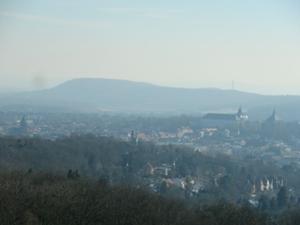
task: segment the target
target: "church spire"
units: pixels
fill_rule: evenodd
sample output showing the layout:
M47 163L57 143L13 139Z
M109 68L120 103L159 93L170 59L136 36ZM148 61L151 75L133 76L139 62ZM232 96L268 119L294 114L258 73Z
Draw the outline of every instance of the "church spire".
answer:
M240 116L243 114L242 109L241 105L240 107L239 105L238 113L236 113Z
M276 114L276 110L274 107L272 114L267 120L267 122L269 122L273 123L277 121L278 121L277 112Z

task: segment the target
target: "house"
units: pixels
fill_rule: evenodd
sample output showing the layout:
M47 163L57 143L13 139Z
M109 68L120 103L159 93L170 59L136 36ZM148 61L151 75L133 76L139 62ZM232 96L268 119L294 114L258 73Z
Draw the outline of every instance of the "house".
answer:
M150 176L154 175L154 167L148 162L144 167L144 176Z

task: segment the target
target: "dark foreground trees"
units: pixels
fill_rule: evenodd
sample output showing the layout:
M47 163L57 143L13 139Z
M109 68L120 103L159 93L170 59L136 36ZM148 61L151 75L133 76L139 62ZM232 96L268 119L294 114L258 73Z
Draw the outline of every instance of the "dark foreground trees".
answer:
M113 186L109 186L104 181L98 182L84 180L83 178L73 179L47 174L23 173L6 173L0 175L0 225L97 225L178 225L263 225L276 224L270 222L269 218L260 214L252 209L245 207L239 207L229 204L221 203L211 206L206 207L188 206L184 203L179 201L164 198L158 195L152 194L142 190L127 187ZM298 224L297 215L294 211L290 214L286 213L280 220L280 224L294 225Z

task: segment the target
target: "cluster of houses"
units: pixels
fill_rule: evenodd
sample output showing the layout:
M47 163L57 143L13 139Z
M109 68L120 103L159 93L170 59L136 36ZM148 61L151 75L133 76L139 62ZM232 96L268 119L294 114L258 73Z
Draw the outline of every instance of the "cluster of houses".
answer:
M175 163L171 164L163 164L155 166L148 162L144 167L140 173L141 177L143 177L143 183L147 185L151 190L155 192L168 191L172 192L179 196L181 195L185 197L192 197L201 194L209 193L212 188L221 188L220 183L223 178L227 176L223 173L210 174L209 176L201 175L194 177L190 176L182 177L178 177L173 173L176 165ZM284 177L280 176L273 175L271 176L249 177L244 185L247 187L245 194L249 195L250 199L254 200L258 198L263 194L272 195L276 194L283 187L287 187L287 181Z
M250 187L250 193L253 195L263 192L271 192L277 190L278 190L282 187L287 185L286 179L280 176L265 176L263 177L247 180Z
M194 178L190 176L183 177L179 177L174 174L174 171L176 166L176 162L169 164L164 163L158 166L154 166L148 162L144 167L140 173L143 178L145 184L147 184L150 189L155 192L161 192L162 185L166 190L177 190L177 193L182 193L192 195L196 195L201 192L204 192L211 182L211 179L206 177L201 177Z

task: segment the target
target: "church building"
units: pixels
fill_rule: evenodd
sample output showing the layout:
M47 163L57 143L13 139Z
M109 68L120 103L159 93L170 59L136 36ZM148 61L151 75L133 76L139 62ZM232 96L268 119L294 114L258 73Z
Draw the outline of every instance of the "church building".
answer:
M239 125L241 123L248 120L248 115L242 111L242 108L240 107L237 112L238 113L231 113L233 114L227 113L209 113L203 116L202 121L202 125L205 127L212 127L221 128Z

